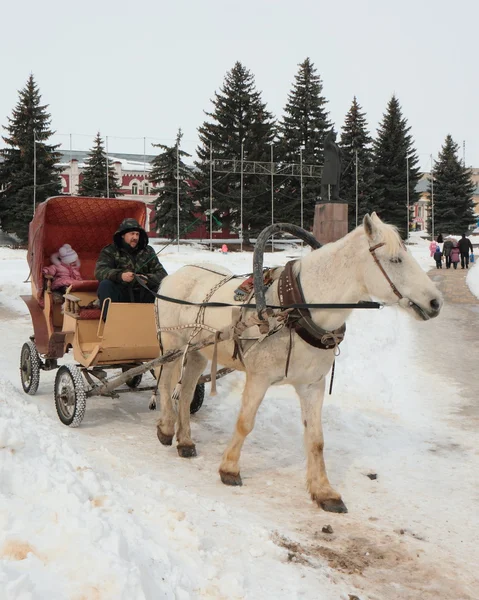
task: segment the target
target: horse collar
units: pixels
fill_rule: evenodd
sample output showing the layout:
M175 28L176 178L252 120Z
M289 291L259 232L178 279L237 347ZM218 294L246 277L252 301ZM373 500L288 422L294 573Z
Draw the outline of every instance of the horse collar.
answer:
M301 338L310 345L318 348L327 350L336 348L344 338L346 328L345 324L333 331L327 331L315 324L308 309L295 309L288 315L286 326L291 329L294 329ZM278 293L281 305L286 306L292 304L305 304L305 301L300 284L299 277L295 277L293 273L293 265L296 261L288 261L278 280Z

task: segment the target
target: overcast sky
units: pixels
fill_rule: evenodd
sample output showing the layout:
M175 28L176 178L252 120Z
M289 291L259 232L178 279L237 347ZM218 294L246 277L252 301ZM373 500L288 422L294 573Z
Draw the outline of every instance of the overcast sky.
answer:
M390 97L395 92L411 127L422 169L429 169L431 153L436 156L448 132L465 150L467 165L479 167L479 62L479 2L475 0L329 0L245 0L233 3L226 0L131 0L66 2L58 0L26 0L22 3L6 0L1 7L0 60L1 85L0 122L4 126L30 73L34 74L44 102L49 105L57 140L69 149L71 132L73 149L88 149L97 130L108 136L110 151L143 153L144 136L171 144L179 126L184 130L184 149L191 152L197 146L197 128L205 119L203 111L211 108L210 99L223 82L224 75L239 59L255 76L256 84L271 112L280 118L299 63L309 56L321 76L332 121L340 128L355 94L366 113L371 132L375 132ZM147 138L146 153L156 153Z

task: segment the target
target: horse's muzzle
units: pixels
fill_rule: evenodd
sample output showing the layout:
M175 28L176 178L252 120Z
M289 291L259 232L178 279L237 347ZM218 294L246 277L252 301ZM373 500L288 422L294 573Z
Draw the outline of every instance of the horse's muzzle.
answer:
M430 302L427 309L420 306L411 300L409 300L409 305L416 313L422 320L428 320L437 317L442 307L443 301L439 298L433 298Z

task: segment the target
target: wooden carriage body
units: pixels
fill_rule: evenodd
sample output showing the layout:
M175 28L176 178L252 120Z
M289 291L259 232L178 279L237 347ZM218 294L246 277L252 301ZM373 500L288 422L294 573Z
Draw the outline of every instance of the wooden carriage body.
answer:
M99 309L85 308L97 298L98 281L94 277L95 264L102 248L112 242L114 232L124 218L135 218L144 228L146 219L146 205L141 201L120 199L61 196L50 198L38 206L29 230L28 262L30 267L31 295L22 297L29 309L33 323L35 344L39 354L45 359L55 360L64 356L71 348L76 362L85 367L135 363L149 360L158 356L159 348L156 331L153 304L123 303L110 303L106 323L101 319ZM64 244L70 244L80 258L83 281L75 282L67 291L65 303L60 303L43 274L43 267L50 265L50 256Z

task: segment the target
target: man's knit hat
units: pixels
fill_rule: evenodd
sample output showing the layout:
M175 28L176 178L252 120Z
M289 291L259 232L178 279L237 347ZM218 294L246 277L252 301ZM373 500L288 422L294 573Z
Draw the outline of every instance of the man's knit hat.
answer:
M141 226L139 225L138 221L132 218L128 218L123 220L123 221L120 225L119 230L119 232L120 230L122 235L127 233L129 232L136 231L141 232L142 230Z

